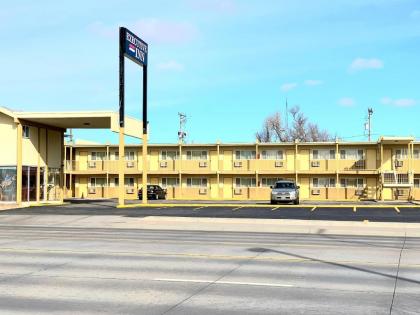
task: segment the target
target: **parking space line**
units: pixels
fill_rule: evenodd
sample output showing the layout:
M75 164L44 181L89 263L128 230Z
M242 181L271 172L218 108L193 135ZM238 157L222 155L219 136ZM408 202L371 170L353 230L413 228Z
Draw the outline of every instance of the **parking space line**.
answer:
M353 212L356 212L357 211L357 207L355 205L353 208Z
M316 206L314 207L309 211L311 212L315 211L315 210L317 207Z
M240 207L233 208L232 211L236 211L244 207L245 206L238 206Z
M274 211L280 208L280 206L279 206L272 208L271 211Z
M400 213L400 209L398 207L394 207L395 211L399 214Z
M208 206L203 206L195 208L192 210L195 211L206 207Z

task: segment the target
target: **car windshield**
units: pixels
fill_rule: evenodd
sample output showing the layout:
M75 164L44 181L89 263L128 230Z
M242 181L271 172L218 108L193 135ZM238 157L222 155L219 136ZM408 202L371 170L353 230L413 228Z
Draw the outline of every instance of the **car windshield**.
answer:
M277 184L276 182L275 188L278 189L294 189L295 187L294 183L284 182L278 182Z

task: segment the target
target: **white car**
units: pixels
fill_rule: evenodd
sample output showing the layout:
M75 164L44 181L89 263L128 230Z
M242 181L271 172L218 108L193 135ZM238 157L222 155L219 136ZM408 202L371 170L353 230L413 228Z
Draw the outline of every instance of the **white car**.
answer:
M277 181L275 185L270 188L272 188L271 195L271 204L275 204L281 202L292 202L296 205L299 204L299 186L296 185L293 181L281 180L282 181Z

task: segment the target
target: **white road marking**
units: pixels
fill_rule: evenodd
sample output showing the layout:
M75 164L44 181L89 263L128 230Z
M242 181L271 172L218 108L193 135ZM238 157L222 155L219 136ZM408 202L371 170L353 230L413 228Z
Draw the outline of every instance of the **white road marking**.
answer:
M236 211L244 207L245 206L238 206L240 207L233 208L232 211Z
M200 209L205 208L205 206L201 206L201 207L194 208L193 211L199 210Z
M289 284L271 283L267 283L247 282L225 281L217 281L215 282L211 280L188 279L183 279L161 278L156 278L152 280L155 281L176 282L198 283L204 283L225 284L236 285L257 286L278 287L292 287L294 286Z

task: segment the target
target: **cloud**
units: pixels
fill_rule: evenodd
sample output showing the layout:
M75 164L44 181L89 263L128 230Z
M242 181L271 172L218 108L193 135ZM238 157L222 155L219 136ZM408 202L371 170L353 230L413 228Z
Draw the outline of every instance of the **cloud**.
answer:
M417 101L414 99L405 98L399 99L394 99L387 97L385 97L381 99L380 102L385 105L389 105L399 107L409 107L413 106L417 104Z
M188 0L187 2L189 6L196 10L210 11L208 10L215 11L221 13L233 13L235 12L237 8L236 3L232 0Z
M156 66L159 70L176 71L183 71L184 69L184 65L173 60L168 60L170 61L160 63Z
M413 18L420 18L420 10L415 10L411 12L410 17Z
M357 71L371 69L382 69L384 66L383 61L379 59L375 58L368 59L362 58L356 58L351 64L349 68L351 72L352 71Z
M344 97L340 99L339 98L338 103L339 105L345 107L350 107L355 106L355 102L354 99L348 97Z
M310 86L315 86L322 85L324 82L320 80L305 80L304 83L305 85Z
M287 92L297 87L299 85L296 83L286 83L281 86L281 90L284 92Z
M149 43L160 44L176 44L189 42L197 37L199 32L195 25L186 21L176 21L151 18L146 19L141 19L127 24L129 29ZM112 26L106 25L101 22L96 22L88 26L88 29L93 33L100 36L110 38L114 38L118 36L118 26L114 25Z

